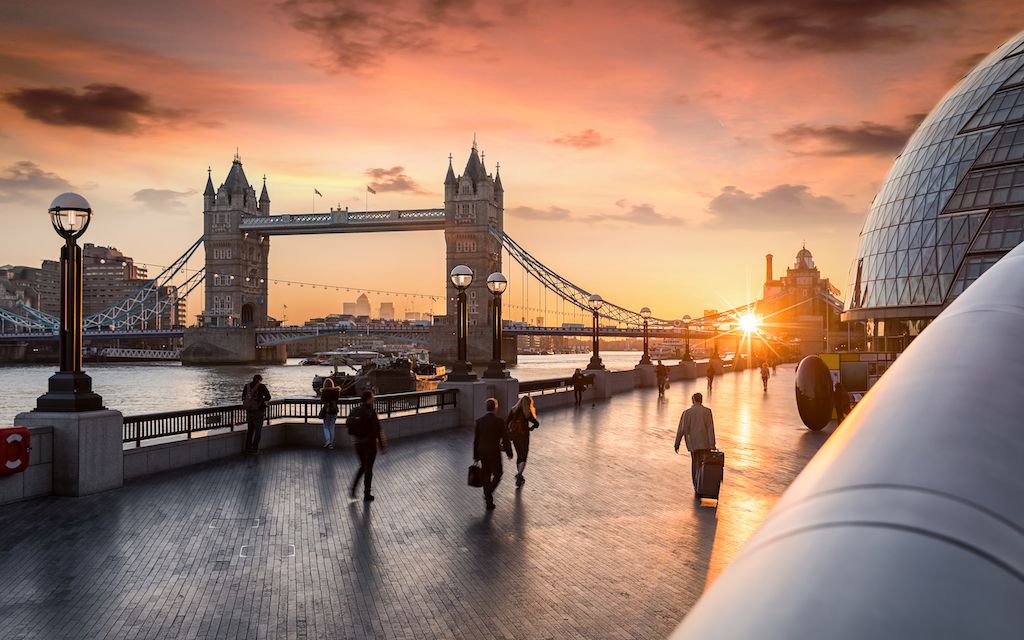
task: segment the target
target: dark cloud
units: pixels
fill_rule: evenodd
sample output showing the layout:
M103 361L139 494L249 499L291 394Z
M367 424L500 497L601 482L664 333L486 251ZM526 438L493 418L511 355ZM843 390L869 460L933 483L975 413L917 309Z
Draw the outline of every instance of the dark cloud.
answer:
M861 217L852 213L844 204L828 196L812 194L807 185L781 184L759 194L748 193L734 186L727 186L709 202L708 211L712 217L709 224L715 227L770 231L790 231L813 228L848 226L860 223Z
M33 162L25 160L17 162L6 168L0 175L0 202L22 201L42 197L49 204L47 197L52 198L62 192L68 191L74 188L68 181L54 173L46 171Z
M702 33L720 44L724 41L743 46L756 42L771 45L773 49L794 52L843 52L900 46L916 40L935 28L925 20L957 6L963 0L789 0L785 2L750 0L670 0L676 5L687 22L700 25Z
M369 168L364 173L371 178L370 187L379 192L401 192L417 194L425 194L429 192L421 188L414 180L404 173L404 166L395 166L389 169L381 168Z
M428 0L424 2L363 0L283 0L277 4L295 29L316 37L326 49L337 69L351 71L363 69L396 52L433 52L446 50L444 34L446 30L480 30L491 26L491 22L481 17L477 0Z
M132 133L140 129L144 124L175 121L188 115L187 111L156 107L149 95L116 84L88 84L80 92L70 88L23 88L4 92L4 100L22 111L26 117L55 126L79 126L110 133L123 134Z
M793 148L795 153L826 156L881 155L893 155L899 152L927 114L918 113L907 116L903 125L897 126L864 121L854 126L833 125L817 126L804 124L796 125L773 135L775 139Z
M586 129L577 134L565 134L558 138L551 140L552 143L560 145L573 147L579 149L589 149L605 145L611 142L611 139L604 137L597 131L593 129Z
M517 218L529 220L545 220L549 221L560 220L569 220L571 216L571 212L567 209L555 206L551 206L546 209L541 209L525 206L520 206L505 210L507 214Z
M140 203L151 209L159 212L176 214L189 212L189 208L185 201L189 197L197 194L195 190L176 191L167 189L159 189L147 188L135 192L132 196L132 200Z
M584 219L591 222L611 222L631 224L643 226L677 226L686 224L683 219L657 212L652 204L630 205L626 200L621 199L615 203L618 208L625 210L621 213L605 213L591 215Z

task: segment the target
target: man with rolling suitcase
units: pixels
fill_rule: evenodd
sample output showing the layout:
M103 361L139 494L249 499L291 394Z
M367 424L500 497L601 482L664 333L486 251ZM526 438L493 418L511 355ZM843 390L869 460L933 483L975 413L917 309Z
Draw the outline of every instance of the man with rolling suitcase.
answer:
M718 487L721 483L724 454L715 450L716 444L712 411L702 404L703 398L702 393L694 393L692 397L692 406L683 412L679 421L674 447L678 455L681 440L685 440L685 445L691 456L691 473L695 492L698 497L718 497ZM702 473L702 464L707 464L708 468Z

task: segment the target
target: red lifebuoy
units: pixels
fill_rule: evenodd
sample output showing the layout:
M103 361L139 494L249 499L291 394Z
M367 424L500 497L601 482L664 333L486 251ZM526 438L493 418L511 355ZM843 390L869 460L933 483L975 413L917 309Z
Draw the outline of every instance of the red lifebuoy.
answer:
M30 435L27 427L0 428L0 475L9 475L25 471L29 464L30 444Z

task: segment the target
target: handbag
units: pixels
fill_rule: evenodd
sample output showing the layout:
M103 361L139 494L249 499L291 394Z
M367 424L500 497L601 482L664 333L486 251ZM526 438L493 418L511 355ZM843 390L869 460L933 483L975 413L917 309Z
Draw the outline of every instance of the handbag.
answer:
M319 412L317 417L320 419L325 419L325 418L327 414L327 409L326 405L322 405Z
M476 463L469 466L467 476L467 482L468 486L478 488L483 487L483 474L481 466Z

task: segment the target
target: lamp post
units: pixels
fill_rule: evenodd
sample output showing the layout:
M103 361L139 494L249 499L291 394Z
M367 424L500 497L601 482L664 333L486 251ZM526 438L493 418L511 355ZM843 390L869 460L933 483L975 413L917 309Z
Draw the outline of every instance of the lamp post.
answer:
M690 346L689 327L692 320L691 316L687 315L683 315L682 321L684 328L685 351L682 360L685 361L692 361L692 357L690 351Z
M508 378L509 374L505 369L505 362L501 359L502 339L502 327L501 296L507 288L508 283L506 277L498 271L489 275L486 284L493 297L492 330L492 358L483 374L483 378Z
M91 221L93 211L85 198L75 193L63 193L54 199L48 211L53 228L66 241L61 250L61 322L59 338L60 370L50 377L47 393L37 399L36 411L59 412L77 412L103 409L101 397L92 392L92 379L82 371L82 341L83 327L82 298L82 252L75 240L85 232Z
M712 324L713 336L713 356L717 358L719 356L717 338L718 340L718 331L719 327L718 324Z
M643 320L643 354L639 363L641 365L648 365L653 364L649 355L649 339L648 330L649 320L652 314L651 309L647 307L643 307L640 311L640 314Z
M599 309L603 306L604 302L601 296L597 294L593 294L588 297L588 306L592 309L593 315L593 331L592 335L593 345L592 349L593 353L592 357L588 366L588 370L603 370L604 366L601 360L599 350Z
M458 265L450 272L450 280L458 291L457 298L457 359L454 365L452 374L449 379L455 381L466 381L475 380L476 376L472 371L467 356L468 328L468 317L466 289L470 286L474 277L473 271L467 265Z

